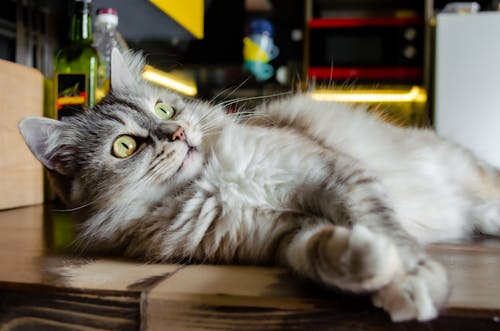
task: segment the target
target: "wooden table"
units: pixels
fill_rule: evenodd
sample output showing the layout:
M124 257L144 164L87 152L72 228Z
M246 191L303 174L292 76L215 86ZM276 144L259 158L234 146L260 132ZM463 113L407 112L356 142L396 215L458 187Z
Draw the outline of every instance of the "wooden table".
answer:
M61 253L61 248L67 244L74 227L70 218L61 213L55 213L42 206L0 211L0 330L248 330L490 330L500 330L500 241L492 239L461 245L443 245L430 247L430 252L447 266L452 277L453 291L447 307L439 319L426 323L392 323L384 312L372 307L367 297L356 297L322 289L304 281L296 279L283 269L251 266L236 266L145 264L114 258L75 256Z

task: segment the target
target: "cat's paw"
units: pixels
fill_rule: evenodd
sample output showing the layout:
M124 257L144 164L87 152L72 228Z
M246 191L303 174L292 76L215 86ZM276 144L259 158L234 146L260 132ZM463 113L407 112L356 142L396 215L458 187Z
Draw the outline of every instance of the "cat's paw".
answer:
M334 251L339 251L339 247L342 246L341 254L336 257L336 261L332 261L337 265L337 275L333 275L335 278L335 286L355 292L363 292L377 290L391 282L397 274L401 272L402 266L400 257L394 244L384 237L371 231L363 225L356 225L350 230L339 228L343 231L336 231L330 248Z
M411 320L426 321L437 317L439 310L446 302L449 292L448 276L445 269L437 262L427 257L424 261L423 259L414 270L407 272L396 277L391 283L374 293L373 298L373 302L375 306L382 308L390 314L392 320L397 322Z
M476 219L475 226L477 231L483 234L495 236L500 236L500 206L496 203L486 203L475 207L474 211L474 215Z

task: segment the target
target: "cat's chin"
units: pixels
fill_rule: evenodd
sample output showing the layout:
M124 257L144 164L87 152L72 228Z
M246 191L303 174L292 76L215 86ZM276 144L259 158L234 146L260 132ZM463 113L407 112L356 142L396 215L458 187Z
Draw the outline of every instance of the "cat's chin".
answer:
M203 157L201 152L196 148L190 147L187 151L184 160L177 171L177 175L179 180L183 181L184 180L189 180L195 177L200 171L202 167L203 161Z

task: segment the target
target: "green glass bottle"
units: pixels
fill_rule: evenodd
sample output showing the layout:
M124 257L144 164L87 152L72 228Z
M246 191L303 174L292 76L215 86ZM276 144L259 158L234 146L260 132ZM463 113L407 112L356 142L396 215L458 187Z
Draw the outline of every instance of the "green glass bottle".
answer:
M71 115L76 111L80 111L87 107L92 107L95 102L95 93L97 78L98 64L98 54L96 49L92 45L91 0L75 0L71 24L69 39L69 43L56 54L54 66L55 104L56 113L58 118Z

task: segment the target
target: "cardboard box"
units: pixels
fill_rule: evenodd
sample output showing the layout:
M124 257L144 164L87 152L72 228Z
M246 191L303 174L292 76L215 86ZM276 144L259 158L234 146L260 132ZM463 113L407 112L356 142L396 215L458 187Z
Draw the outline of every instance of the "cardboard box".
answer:
M43 116L43 108L44 102L43 95L43 76L38 70L0 59L0 209L43 203L43 168L29 150L18 130L18 123L21 118L28 116Z

